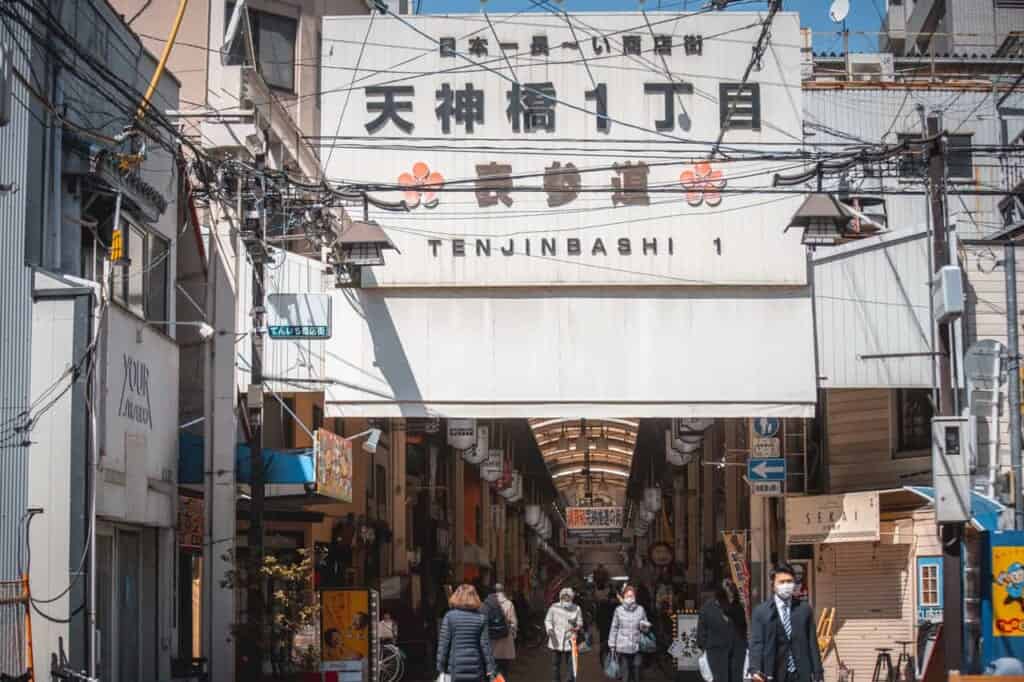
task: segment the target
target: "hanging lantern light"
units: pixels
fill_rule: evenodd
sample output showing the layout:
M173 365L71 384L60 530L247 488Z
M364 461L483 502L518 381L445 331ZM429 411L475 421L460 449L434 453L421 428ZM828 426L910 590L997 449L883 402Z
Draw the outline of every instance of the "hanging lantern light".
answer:
M447 419L447 444L458 451L464 451L472 447L476 444L476 420L472 419Z
M510 484L507 486L499 490L499 494L507 501L511 501L517 494L521 499L522 493L522 477L519 472L513 471L511 475Z
M489 456L480 466L480 477L484 480L492 483L498 481L501 477L503 473L504 449L493 448L489 450Z
M470 464L477 465L482 464L487 458L489 454L489 447L490 427L485 425L480 425L475 428L476 434L475 445L468 448L462 452L463 460Z
M644 507L653 513L660 511L662 504L662 493L660 488L654 487L644 489Z
M536 527L540 522L542 514L540 505L534 504L530 504L525 506L524 517L525 523L532 528Z

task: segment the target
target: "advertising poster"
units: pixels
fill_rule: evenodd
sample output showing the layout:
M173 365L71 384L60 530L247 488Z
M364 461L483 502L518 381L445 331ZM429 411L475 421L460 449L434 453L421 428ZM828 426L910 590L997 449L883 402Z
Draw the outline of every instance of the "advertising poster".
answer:
M353 502L352 485L353 467L351 442L325 429L318 429L316 442L317 450L316 454L317 466L316 476L317 492L322 495L336 499L342 502Z
M723 531L723 540L725 545L727 558L733 581L737 587L743 605L748 623L751 615L750 573L747 544L747 533L744 529L740 531Z
M365 672L368 668L371 637L371 624L375 621L372 613L369 590L361 589L339 589L321 591L321 671L351 671L355 662L360 662L359 669Z
M676 616L676 631L674 640L669 652L676 659L676 670L681 671L697 671L700 667L698 661L702 652L697 643L697 636L698 614L679 612Z
M813 567L813 560L809 559L790 559L789 562L795 572L795 589L794 596L802 600L806 601L813 606L813 582L814 578Z
M1007 637L1024 638L1024 546L994 546L992 550L992 569L993 584L992 589L993 633L994 637Z

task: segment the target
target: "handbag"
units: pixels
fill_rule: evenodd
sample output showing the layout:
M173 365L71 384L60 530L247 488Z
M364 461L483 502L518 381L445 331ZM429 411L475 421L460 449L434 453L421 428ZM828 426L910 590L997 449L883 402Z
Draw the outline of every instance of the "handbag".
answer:
M652 632L640 633L639 644L639 649L641 653L646 653L648 654L657 652L657 640Z
M603 669L605 676L612 680L617 680L621 678L621 668L618 657L615 653L609 652L605 658Z
M698 665L700 674L705 682L713 682L713 674L708 660L707 651L701 653L698 659Z
M449 673L440 673L437 678L435 682L451 682L451 677Z

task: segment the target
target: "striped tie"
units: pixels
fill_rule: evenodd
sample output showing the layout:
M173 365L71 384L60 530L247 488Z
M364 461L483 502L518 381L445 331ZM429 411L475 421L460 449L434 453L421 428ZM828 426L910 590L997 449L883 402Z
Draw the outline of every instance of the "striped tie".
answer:
M792 640L792 624L790 614L790 606L789 602L783 602L783 607L781 610L782 620L787 639ZM787 657L787 671L790 673L795 673L797 669L794 657L790 648Z

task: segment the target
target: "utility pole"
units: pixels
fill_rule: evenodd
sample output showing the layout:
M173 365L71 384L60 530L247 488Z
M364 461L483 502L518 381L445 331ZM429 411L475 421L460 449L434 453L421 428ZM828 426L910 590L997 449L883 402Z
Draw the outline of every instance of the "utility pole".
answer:
M1021 491L1022 473L1022 453L1020 378L1017 287L1016 274L1016 253L1015 244L1009 242L1004 245L1004 267L1007 308L1007 369L1010 449L1014 494L1014 529L1024 530L1024 496Z
M249 679L259 679L262 675L264 599L261 572L264 553L264 526L265 488L263 454L263 371L262 362L264 338L265 244L266 195L264 181L265 155L257 154L255 161L259 185L259 197L249 198L244 220L246 233L243 237L252 263L252 303L251 374L247 404L250 433L250 484L251 492L248 540L250 574L248 580L247 620L252 637L252 649L249 653Z
M961 555L963 545L964 523L940 523L943 557L943 635L946 670L958 670L962 669L963 647L963 575ZM941 120L936 114L927 118L927 134L934 139L928 150L928 182L933 248L932 278L929 294L935 285L935 278L942 267L949 264L949 252L945 211L946 137L941 127ZM944 323L938 326L936 351L938 359L939 404L935 406L935 415L950 416L954 414L949 325Z

